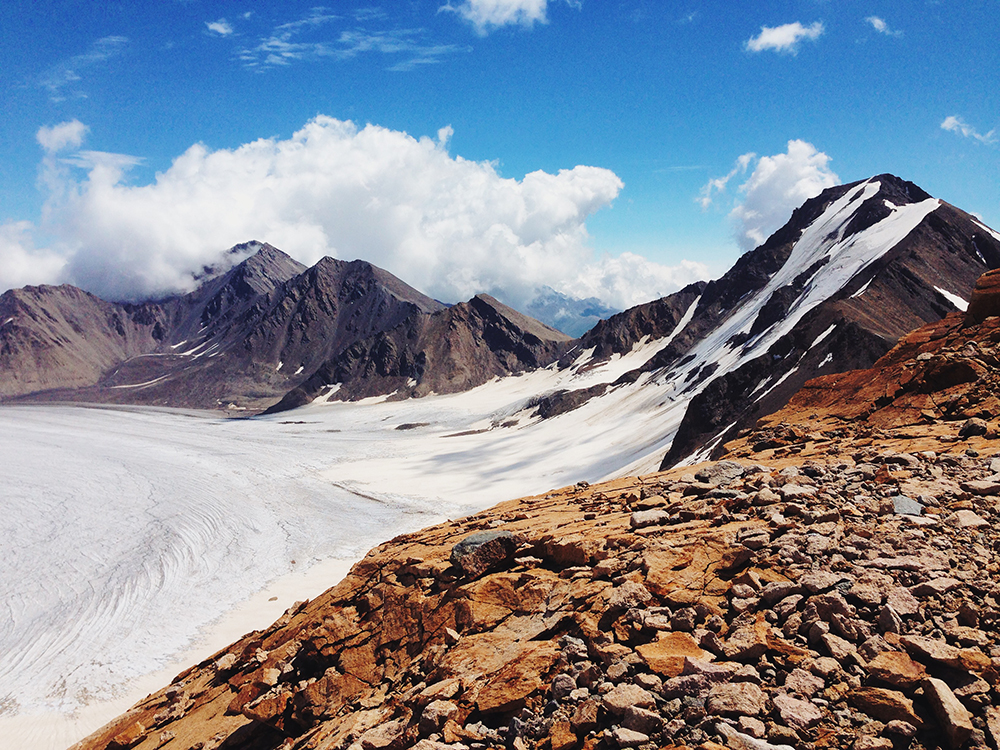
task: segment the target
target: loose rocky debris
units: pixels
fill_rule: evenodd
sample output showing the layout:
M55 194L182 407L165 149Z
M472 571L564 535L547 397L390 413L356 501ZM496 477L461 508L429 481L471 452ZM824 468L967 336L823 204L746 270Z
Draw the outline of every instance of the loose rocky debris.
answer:
M600 485L574 487L500 506L492 511L394 540L375 550L338 586L178 677L173 683L77 748L253 748L373 750L591 749L684 747L721 748L929 748L998 747L1000 661L1000 577L994 551L999 543L1000 459L928 452L903 454L862 449L831 462L779 467L731 462ZM492 544L486 568L465 564Z
M582 483L398 538L370 552L342 583L177 677L173 683L77 746L75 750L127 749L226 750L598 750L678 748L749 750L868 750L1000 748L1000 502L1000 316L1000 295L981 287L967 318L953 317L910 335L876 369L804 389L787 408L729 447L729 461L595 485Z

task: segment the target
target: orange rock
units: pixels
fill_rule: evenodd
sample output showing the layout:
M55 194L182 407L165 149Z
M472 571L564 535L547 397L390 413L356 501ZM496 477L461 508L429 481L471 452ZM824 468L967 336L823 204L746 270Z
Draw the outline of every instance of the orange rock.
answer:
M116 735L111 741L108 746L108 750L123 750L131 747L142 739L145 735L146 729L141 723L137 721L128 726L125 730Z
M920 683L927 675L925 668L904 653L895 651L886 651L877 655L868 665L868 669L871 676L881 681L903 689L909 689Z
M567 721L559 721L553 723L549 733L549 738L551 750L569 750L576 745L577 741L576 735L572 730L570 723Z
M710 661L714 659L714 655L700 648L690 634L682 632L661 632L656 640L650 643L637 646L636 650L653 672L668 678L680 676L683 670L685 656Z
M484 714L503 713L519 709L523 706L526 698L543 687L542 678L547 675L559 656L558 647L551 642L538 642L527 649L520 657L504 666L499 672L485 677L487 683L478 693L476 700L477 708Z
M914 710L913 701L898 691L872 687L863 687L851 691L848 695L849 701L858 709L870 716L885 722L896 720L904 721L922 729L924 721Z
M973 290L965 318L965 325L971 325L981 323L988 317L1000 315L1000 269L994 269L985 273L979 277Z

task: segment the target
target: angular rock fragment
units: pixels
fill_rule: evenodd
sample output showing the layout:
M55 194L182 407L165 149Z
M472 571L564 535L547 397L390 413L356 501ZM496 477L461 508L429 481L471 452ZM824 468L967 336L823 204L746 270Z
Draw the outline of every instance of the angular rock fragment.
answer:
M472 534L460 541L451 549L450 562L461 570L468 579L476 579L487 573L501 569L513 561L518 544L512 533L505 530L489 530Z
M974 729L972 722L972 715L955 696L944 681L934 678L927 678L923 683L925 695L946 735L952 748L956 750L964 744L971 736Z

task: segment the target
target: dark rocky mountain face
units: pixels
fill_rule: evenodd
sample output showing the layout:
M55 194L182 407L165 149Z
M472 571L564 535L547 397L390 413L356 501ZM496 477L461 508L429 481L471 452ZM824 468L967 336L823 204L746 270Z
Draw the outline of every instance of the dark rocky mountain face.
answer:
M259 411L281 400L283 405L306 403L332 383L343 384L338 398L350 399L399 392L400 396L452 392L473 387L493 378L549 364L561 354L570 338L484 295L449 309L368 262L325 259L308 269L270 245L249 242L230 253L254 254L226 272L210 278L190 294L139 305L109 303L72 287L16 289L0 298L0 309L5 311L0 337L5 355L0 375L0 395L27 401L68 400L213 408L226 407Z
M0 296L0 397L10 397L41 390L82 387L95 383L107 369L126 359L154 349L164 341L169 325L168 314L157 304L121 305L106 302L75 287L65 285L29 287L9 291Z
M559 360L563 368L595 369L642 344L651 353L633 369L608 382L545 394L535 401L538 416L555 417L601 398L628 400L628 389L646 392L645 400L661 418L661 443L669 446L663 469L696 455L705 457L728 438L784 405L805 381L817 375L870 366L905 333L963 307L979 274L1000 265L1000 237L964 212L935 199L915 185L889 174L834 188L804 203L764 244L743 256L720 280L696 284L660 300L633 308L599 323ZM580 354L592 349L588 360L580 362Z
M487 295L478 295L471 300L433 313L410 316L395 327L358 341L323 364L310 379L291 392L270 411L278 412L304 404L335 387L335 397L345 401L390 393L396 398L463 391L480 385L493 378L543 367L555 361L570 344L570 337L518 312Z
M723 442L777 410L813 376L869 367L910 330L940 319L966 303L980 273L1000 266L1000 239L965 212L943 202L902 238L858 273L844 287L808 312L796 325L759 356L716 379L694 397L663 464L670 467L712 440L719 451ZM863 202L844 227L843 236L848 239L893 219L893 210L931 200L920 188L885 174L874 179L881 182L879 192ZM776 290L753 325L760 331L783 318L801 294L799 278L790 286ZM761 396L757 387L763 382L776 383L780 378L784 380Z

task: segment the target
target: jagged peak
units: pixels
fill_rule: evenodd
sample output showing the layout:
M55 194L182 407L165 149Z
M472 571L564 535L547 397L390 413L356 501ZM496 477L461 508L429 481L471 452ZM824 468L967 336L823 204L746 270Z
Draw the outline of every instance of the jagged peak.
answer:
M536 336L540 339L558 341L569 341L573 338L549 326L506 305L490 295L485 293L479 293L469 300L468 305L482 313L488 309L506 319L519 328Z

